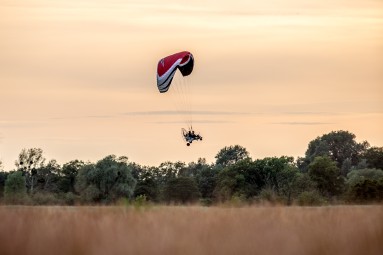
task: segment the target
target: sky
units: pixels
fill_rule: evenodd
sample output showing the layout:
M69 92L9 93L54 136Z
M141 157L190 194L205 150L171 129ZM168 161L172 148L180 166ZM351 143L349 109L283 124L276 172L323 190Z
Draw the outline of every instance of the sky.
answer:
M246 148L253 159L285 155L294 157L303 156L310 141L332 131L345 130L355 134L358 142L367 140L371 146L383 146L383 0L244 0L230 1L136 0L0 0L0 158L5 170L15 169L14 163L23 148L42 148L47 160L54 159L63 164L75 159L95 162L108 155L127 156L130 161L143 165L156 166L165 161L182 161L186 163L204 158L210 163L215 161L215 155L225 146L240 145ZM185 128L185 114L179 111L176 93L160 94L156 86L156 65L162 57L184 50L190 51L195 59L194 69L187 82L189 88L188 103L192 110L193 128L205 138L187 147L181 137L181 128Z

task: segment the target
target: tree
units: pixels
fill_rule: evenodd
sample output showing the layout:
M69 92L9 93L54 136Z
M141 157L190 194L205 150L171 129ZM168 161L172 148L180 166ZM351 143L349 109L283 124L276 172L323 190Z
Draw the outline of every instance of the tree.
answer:
M0 200L3 197L4 193L5 182L9 174L9 172L0 171Z
M372 147L368 149L365 152L362 157L366 159L368 168L372 168L381 169L383 170L383 147Z
M347 174L348 174L352 167L352 163L351 159L348 158L344 160L341 167L341 173L343 176L347 176Z
M160 194L159 185L156 178L155 172L155 168L153 167L143 167L137 164L131 162L130 166L132 170L133 177L137 180L137 183L134 192L134 197L143 196L145 196L147 200L154 201L158 201L160 197Z
M220 201L223 202L232 198L234 195L239 196L245 195L244 187L245 185L245 178L244 173L246 170L246 168L242 168L234 164L224 168L218 172L217 179L217 183L214 192L214 197Z
M23 149L19 155L17 160L15 162L17 169L18 170L23 172L25 176L27 189L31 192L33 192L34 185L36 180L35 181L35 176L37 173L37 169L42 167L44 166L45 158L43 157L43 153L42 149L38 148L31 148L29 149Z
M191 162L185 167L180 169L178 176L191 177L196 177L199 173L201 170L211 167L206 163L206 159L204 158L199 158L197 162Z
M182 203L182 204L195 202L199 197L199 193L197 185L194 179L190 177L179 177L173 179L169 181L165 188L164 193L164 197L166 202Z
M361 169L359 170L354 170L350 172L347 176L346 184L349 186L354 186L358 183L359 183L367 179L379 181L381 179L383 179L383 170L377 169Z
M183 171L186 167L186 165L184 162L180 162L180 161L174 163L169 161L161 163L156 172L159 182L162 187L167 184L168 181L175 178L179 176L179 173Z
M197 183L198 188L202 198L212 200L213 198L213 193L216 186L216 182L218 171L217 169L205 164L206 165L200 165L200 169L196 175L195 179Z
M75 185L76 191L79 192L82 198L86 202L94 202L111 203L120 198L131 198L133 194L136 183L136 181L133 177L125 157L121 158L117 158L113 155L110 155L99 161L95 164L87 164L80 169L77 177L77 181Z
M33 169L35 169L43 166L45 161L45 159L42 154L43 154L43 150L39 148L32 148L28 149L22 149L22 150L18 157L18 160L15 161L15 166L16 164L17 169L25 172L29 172Z
M379 169L361 169L359 170L353 170L347 175L347 179L346 183L348 188L347 192L347 196L350 200L359 202L363 202L382 201L383 199L383 170Z
M13 203L22 203L26 196L26 192L25 179L22 172L20 171L16 171L14 172L9 174L5 182L4 194L6 201Z
M283 156L278 158L276 157L268 157L261 160L257 160L256 163L258 166L259 171L262 173L262 177L264 181L264 185L278 193L280 192L280 184L281 184L278 180L278 176L286 167L290 166L294 166L293 161L294 163L294 158L292 157Z
M297 187L297 180L300 174L298 169L294 166L290 165L286 165L282 170L277 173L276 179L278 184L279 190L279 195L286 198L288 206L292 203L292 199Z
M294 157L283 156L281 157L268 157L263 159L259 159L255 161L255 167L258 173L258 177L256 179L259 189L258 194L262 196L262 195L271 194L276 195L286 201L287 204L291 204L294 197L301 193L302 188L304 190L308 187L307 183L304 178L303 179L304 174L299 172L299 170L294 162Z
M234 146L224 147L225 148L221 149L215 157L216 159L216 165L219 165L224 167L230 165L232 165L243 159L249 158L249 153L244 147L237 145Z
M35 188L34 187L34 191L45 192L57 193L59 190L59 186L58 188L59 182L60 176L59 176L61 169L56 160L50 160L47 164L43 166L36 169L36 173L33 177L35 178L33 178L36 183L33 184Z
M60 179L58 185L60 191L65 193L70 192L74 193L75 191L75 183L76 177L79 171L85 164L83 161L75 160L73 160L63 165L63 166L60 173Z
M299 173L296 179L295 178L294 189L294 195L297 196L306 191L311 192L317 192L316 188L316 184L311 179L308 173Z
M317 138L309 143L308 148L306 151L304 160L302 161L300 158L300 166L301 170L305 171L307 166L314 161L315 158L319 156L327 156L336 162L338 167L342 167L343 162L347 159L351 160L352 167L353 166L357 165L360 159L362 154L369 146L367 141L358 144L355 140L356 136L348 131L333 131L329 133Z
M230 199L234 196L244 198L249 200L254 197L260 194L261 190L265 188L275 194L286 196L286 200L290 203L294 189L293 183L299 172L295 165L293 163L293 157L284 157L276 158L277 157L260 159L253 161L249 158L241 160L222 169L218 174L216 187L214 191L215 196L221 201L224 201Z
M315 182L319 191L322 195L331 197L339 194L343 191L344 181L343 177L340 174L340 170L337 166L335 161L325 155L324 157L316 157L313 162L309 166L309 175L311 179Z
M237 179L238 183L237 191L235 192L237 197L243 197L247 199L250 199L258 194L265 185L265 181L263 169L263 164L258 164L261 163L257 160L253 162L250 158L246 158L246 159L239 161L235 164L229 167L232 170L238 173ZM241 180L243 175L243 181Z
M378 180L367 179L361 180L354 185L350 187L349 193L349 197L353 200L361 202L365 202L382 201L383 199L383 178L382 178Z

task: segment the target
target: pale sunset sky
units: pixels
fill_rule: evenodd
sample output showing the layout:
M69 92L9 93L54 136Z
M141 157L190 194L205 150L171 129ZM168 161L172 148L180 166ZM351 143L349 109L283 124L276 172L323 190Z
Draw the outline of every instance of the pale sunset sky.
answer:
M126 156L132 161L142 165L156 166L165 161L195 162L201 157L212 163L217 152L224 147L237 144L246 148L253 159L275 156L304 156L308 143L318 136L337 130L345 130L355 134L358 142L366 140L373 146L383 146L383 0L243 0L229 1L135 0L0 0L0 158L6 171L15 168L14 162L23 148L42 148L47 160L54 159L63 164L75 159L94 162L108 155ZM188 85L192 88L193 126L205 139L187 148L179 132L185 125L169 95L159 93L156 86L156 65L161 58L185 49L194 55L195 66Z

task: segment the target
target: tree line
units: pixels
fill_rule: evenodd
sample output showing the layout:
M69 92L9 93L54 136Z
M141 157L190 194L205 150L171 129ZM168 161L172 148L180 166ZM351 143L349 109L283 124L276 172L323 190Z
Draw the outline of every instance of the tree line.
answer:
M348 203L374 203L383 201L383 147L371 147L367 141L358 143L354 134L341 130L319 136L310 142L304 156L296 159L290 156L268 157L261 159L252 159L246 149L239 145L228 146L223 148L216 154L214 163L209 164L202 158L190 163L165 161L157 167L140 165L130 161L124 156L109 155L95 163L73 160L61 166L54 159L47 161L40 148L23 149L15 162L15 169L10 171L0 171L0 203L5 204L47 205L54 204L66 205L89 204L115 204L120 202L135 203L154 203L169 204L199 203L206 205L221 203L264 203L312 205Z

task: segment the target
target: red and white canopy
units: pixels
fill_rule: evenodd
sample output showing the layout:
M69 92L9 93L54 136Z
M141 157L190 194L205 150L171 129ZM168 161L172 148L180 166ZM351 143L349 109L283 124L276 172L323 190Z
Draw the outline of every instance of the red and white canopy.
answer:
M194 63L194 59L192 54L188 51L184 51L166 57L160 60L157 67L157 84L158 88L161 93L167 92L170 86L175 73L178 68L183 76L187 76L191 74L193 70Z

